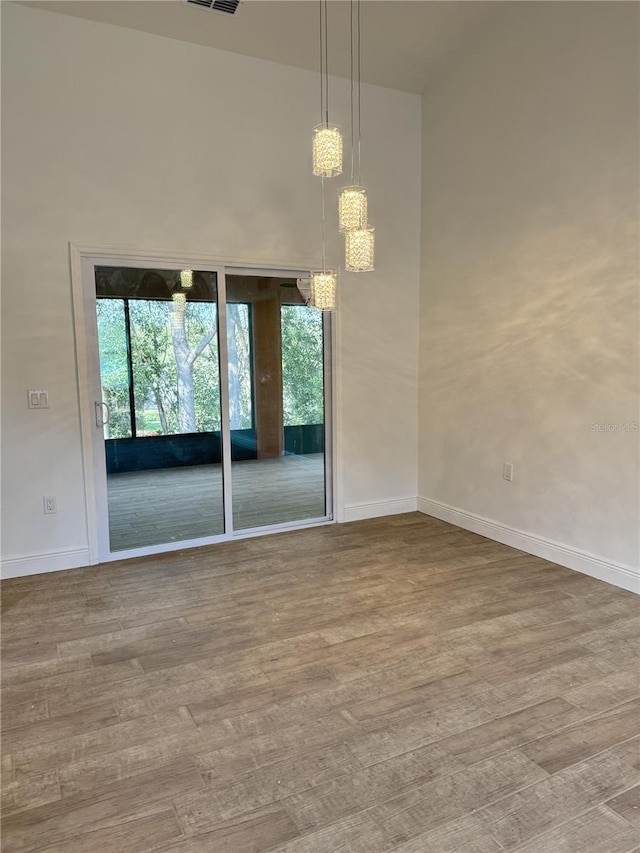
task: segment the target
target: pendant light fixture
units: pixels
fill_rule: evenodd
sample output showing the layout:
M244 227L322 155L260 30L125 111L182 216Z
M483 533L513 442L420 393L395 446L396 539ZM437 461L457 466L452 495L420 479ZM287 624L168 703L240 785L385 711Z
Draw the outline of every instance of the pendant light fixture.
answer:
M328 311L335 310L336 304L336 294L338 274L335 270L326 270L311 273L311 305L319 310Z
M338 278L337 270L326 268L325 247L325 211L324 178L321 180L321 211L322 223L321 230L322 252L322 270L310 272L310 282L311 288L310 305L320 310L327 311L335 310L336 304L336 294Z
M359 186L353 185L351 186L342 188L339 193L338 202L339 230L343 233L350 230L366 227L368 215L367 190Z
M345 270L352 272L374 271L375 242L375 228L371 227L356 229L345 232Z
M313 174L322 177L332 177L342 174L343 168L343 142L341 130L329 122L329 94L328 53L327 0L319 0L320 14L320 74L321 96L321 123L313 129Z
M324 182L326 177L332 177L342 173L342 136L339 128L329 124L328 90L327 9L327 0L319 0L320 23L320 103L322 123L314 128L313 145L313 174L321 177L321 231L322 269L310 272L310 305L322 311L335 311L338 274L336 270L326 268L325 245L325 193Z
M182 289L190 289L193 285L193 270L189 269L183 269L180 273L180 281Z
M175 292L172 296L173 306L173 310L177 313L184 313L186 308L186 294L179 292Z
M358 159L357 182L355 177L354 130L354 65L355 61L354 40L354 2L350 0L349 6L350 18L350 112L351 152L351 186L345 187L340 190L338 200L338 214L339 230L343 233L348 230L365 228L367 224L367 199L366 190L360 185L360 142L358 138L357 161Z
M350 30L351 88L350 92L351 112L351 185L340 190L338 206L339 229L345 236L345 270L352 272L362 272L374 270L375 229L368 226L368 205L366 189L360 185L361 181L361 39L360 0L356 0L357 26L354 40L354 0L350 0ZM357 141L355 137L354 115L356 100L354 89L354 65L357 72Z
M172 330L178 330L183 326L184 322L186 307L186 294L180 291L172 293L172 307L170 313L170 325Z

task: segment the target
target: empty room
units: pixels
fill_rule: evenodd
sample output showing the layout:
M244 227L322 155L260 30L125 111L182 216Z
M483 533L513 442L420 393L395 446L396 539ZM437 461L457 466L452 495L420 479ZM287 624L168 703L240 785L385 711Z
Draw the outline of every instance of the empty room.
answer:
M639 5L635 2L492 0L3 0L2 15L2 624L2 853L640 853L640 192Z

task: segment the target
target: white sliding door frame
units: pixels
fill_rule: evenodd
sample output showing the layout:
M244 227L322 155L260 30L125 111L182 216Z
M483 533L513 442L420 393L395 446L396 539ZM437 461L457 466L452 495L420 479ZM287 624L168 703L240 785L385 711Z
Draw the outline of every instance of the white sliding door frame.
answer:
M274 268L246 262L228 262L206 255L154 250L135 250L70 244L70 255L75 333L78 392L80 407L88 544L91 564L172 551L299 528L331 524L336 516L334 503L335 461L333 437L335 433L335 384L333 380L335 341L333 316L324 314L325 474L326 517L258 528L233 530L232 470L229 414L228 357L226 318L226 274L271 277L306 278L313 262L304 270L298 265L284 265ZM221 416L222 472L225 532L217 535L117 551L110 551L106 467L103 430L99 422L97 403L102 400L96 314L95 266L125 266L138 268L195 269L216 273Z

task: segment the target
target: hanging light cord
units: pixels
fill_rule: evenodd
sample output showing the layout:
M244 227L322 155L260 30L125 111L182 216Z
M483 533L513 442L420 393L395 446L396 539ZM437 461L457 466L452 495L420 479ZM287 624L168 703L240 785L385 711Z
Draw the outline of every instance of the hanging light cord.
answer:
M360 17L361 5L360 0L357 0L357 95L358 103L357 107L358 125L358 134L357 157L358 164L357 173L358 186L361 180L361 91L361 24Z
M327 0L320 0L319 4L320 10L320 53L321 101L321 120L324 118L327 128L329 124L328 69L328 50L327 45L328 41L327 18ZM324 273L326 269L325 236L325 203L324 176L321 176L321 224L322 272ZM324 104L323 106L323 93L324 95ZM322 115L324 105L324 115Z
M324 58L323 35L323 0L319 0L319 36L320 58L320 122L322 123L324 119Z
M351 185L354 186L354 51L353 0L350 0L349 6L350 8L350 111L351 141Z
M322 0L324 7L324 52L325 98L325 119L327 128L329 124L329 87L328 64L328 11L327 0Z
M319 0L319 28L320 68L320 103L321 123L328 127L329 123L329 87L328 64L328 13L327 0Z
M322 272L324 273L326 270L325 245L325 205L324 176L321 176L321 218L322 222L321 227L322 249Z

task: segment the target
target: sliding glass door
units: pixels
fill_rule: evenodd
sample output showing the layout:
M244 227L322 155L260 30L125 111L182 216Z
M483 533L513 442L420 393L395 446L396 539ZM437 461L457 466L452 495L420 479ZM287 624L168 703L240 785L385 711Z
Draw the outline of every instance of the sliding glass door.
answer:
M224 525L219 341L216 273L207 272L116 267L95 267L96 300L108 505L110 551L117 551L222 534Z
M330 519L325 431L328 391L328 321L318 310L308 308L294 278L218 271L123 264L93 264L100 394L95 403L95 422L103 445L105 530L108 534L108 553L137 552L183 542L210 541L261 529L301 524Z
M322 313L307 306L295 280L272 277L241 276L228 274L226 280L228 305L227 320L229 347L229 400L233 399L235 377L242 372L242 365L235 360L240 351L232 346L235 324L233 317L234 300L248 300L250 308L254 407L252 428L242 436L242 448L234 445L233 423L231 432L232 448L233 524L235 530L244 530L326 517L325 448L325 416L324 323Z

